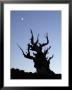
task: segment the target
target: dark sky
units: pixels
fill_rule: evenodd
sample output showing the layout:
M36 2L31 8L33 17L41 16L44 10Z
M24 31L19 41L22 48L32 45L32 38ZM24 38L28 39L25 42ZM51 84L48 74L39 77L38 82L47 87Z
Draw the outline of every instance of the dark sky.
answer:
M51 61L50 67L51 69L52 70L57 73L61 73L61 11L11 11L11 15L10 13L11 17L11 64L10 62L11 68L18 68L22 70L24 70L30 72L35 72L36 69L35 69L33 65L34 65L32 60L31 60L24 58L20 50L17 46L17 42L18 43L26 53L27 49L27 45L30 40L31 36L30 29L31 28L34 34L35 38L35 40L39 32L39 38L40 42L46 42L46 40L45 36L47 32L49 37L49 42L50 42L48 46L44 48L47 48L50 44L52 47L49 52L50 57L53 53L54 56L52 60Z

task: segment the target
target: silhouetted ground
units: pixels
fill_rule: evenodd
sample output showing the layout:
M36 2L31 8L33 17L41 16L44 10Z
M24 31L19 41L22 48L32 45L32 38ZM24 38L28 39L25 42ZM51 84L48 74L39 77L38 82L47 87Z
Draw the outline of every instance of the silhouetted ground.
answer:
M49 70L48 73L41 74L29 72L25 72L22 70L12 68L11 71L11 79L61 79L61 74L55 74L53 71Z

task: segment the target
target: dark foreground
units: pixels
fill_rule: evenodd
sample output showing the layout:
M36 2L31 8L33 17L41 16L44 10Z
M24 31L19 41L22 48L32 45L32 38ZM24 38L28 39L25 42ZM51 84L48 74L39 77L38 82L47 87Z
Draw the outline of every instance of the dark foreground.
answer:
M11 79L61 79L61 74L56 74L52 71L50 71L46 74L47 73L41 74L29 72L25 72L22 70L12 68L11 71Z

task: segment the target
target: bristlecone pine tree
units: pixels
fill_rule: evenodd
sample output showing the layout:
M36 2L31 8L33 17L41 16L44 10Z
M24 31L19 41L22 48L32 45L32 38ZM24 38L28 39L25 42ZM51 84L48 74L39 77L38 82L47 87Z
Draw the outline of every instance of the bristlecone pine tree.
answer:
M50 74L50 71L52 74L52 71L50 69L50 61L53 57L53 54L50 58L49 55L47 58L47 56L49 52L48 51L50 50L51 46L50 46L45 50L43 50L43 46L44 47L49 44L48 33L45 37L47 41L46 43L40 43L39 40L39 35L38 33L37 39L38 40L34 41L34 36L32 31L30 28L31 34L31 36L30 43L28 43L26 55L24 52L22 48L18 45L18 46L22 52L23 56L26 58L33 60L34 64L35 69L36 67L36 72L39 74ZM33 53L33 55L30 54Z

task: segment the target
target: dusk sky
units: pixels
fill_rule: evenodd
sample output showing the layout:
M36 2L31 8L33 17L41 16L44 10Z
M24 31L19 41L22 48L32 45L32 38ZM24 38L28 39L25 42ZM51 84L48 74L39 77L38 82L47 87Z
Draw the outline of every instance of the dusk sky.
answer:
M45 41L46 43L46 39L45 37L46 33L48 33L49 43L44 49L51 45L51 49L49 50L49 54L50 56L54 55L54 56L51 61L50 65L50 69L56 73L61 73L61 11L11 11L10 16L12 17L10 18L11 24L11 30L10 28L11 32L10 34L11 36L11 46L10 50L11 48L10 61L11 61L10 64L11 68L17 68L21 70L23 70L27 72L34 72L37 70L34 68L34 64L32 60L25 58L24 57L22 54L21 50L18 48L17 44L19 44L24 51L25 53L27 50L27 45L30 41L31 36L30 29L31 28L33 32L35 39L35 41L39 32L39 41L44 43Z

